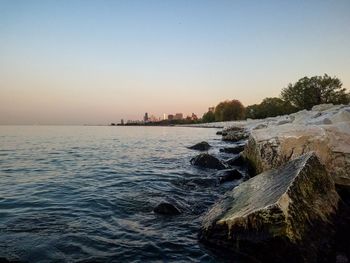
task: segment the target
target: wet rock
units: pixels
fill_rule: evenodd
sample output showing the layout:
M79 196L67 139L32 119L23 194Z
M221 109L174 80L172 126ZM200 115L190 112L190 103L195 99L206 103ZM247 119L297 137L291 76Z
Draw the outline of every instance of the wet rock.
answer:
M209 154L205 153L203 153L191 159L191 161L190 161L192 165L199 166L205 168L221 170L227 168L227 167L225 164L215 157Z
M225 163L231 166L242 166L246 165L246 162L243 156L242 155L238 155L225 161Z
M246 145L238 145L234 147L227 147L220 149L220 152L223 152L228 153L237 154L243 151L245 146Z
M200 240L208 246L228 250L249 256L259 262L334 262L335 258L333 238L335 234L334 219L338 204L339 197L335 189L333 181L314 153L308 153L290 162L276 170L267 171L241 184L225 195L220 201L216 203L204 217L200 235Z
M162 202L155 207L153 211L156 213L166 215L176 215L181 214L181 212L179 208L178 208L174 205L170 203L164 202Z
M243 178L243 176L241 172L236 169L232 169L230 170L223 170L220 174L218 178L219 178L219 184L236 180Z
M218 131L217 130L216 135L222 135L224 133L222 131Z
M203 141L201 142L196 144L190 147L187 148L200 151L206 151L210 149L211 147L207 142Z

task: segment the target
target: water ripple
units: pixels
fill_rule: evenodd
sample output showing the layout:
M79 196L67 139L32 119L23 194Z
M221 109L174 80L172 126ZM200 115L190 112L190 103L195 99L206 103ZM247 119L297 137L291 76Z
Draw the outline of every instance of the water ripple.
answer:
M209 129L134 127L18 127L4 126L0 128L0 257L29 262L141 262L147 261L174 262L214 262L219 260L198 244L197 237L201 214L227 189L218 186L214 173L209 170L200 170L190 166L189 161L196 153L185 147L206 139L213 145L223 143L215 139L215 130ZM161 201L170 201L179 205L183 211L181 215L174 217L156 215L152 209Z

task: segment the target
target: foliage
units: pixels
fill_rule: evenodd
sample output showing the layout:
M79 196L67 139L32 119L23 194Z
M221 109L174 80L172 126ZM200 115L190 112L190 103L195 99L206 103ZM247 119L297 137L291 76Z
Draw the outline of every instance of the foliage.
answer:
M206 114L205 112L202 118L202 122L205 123L213 122L215 121L215 117L214 112L210 111L209 110Z
M306 77L299 79L294 85L289 83L288 87L283 89L281 93L281 97L286 101L288 101L292 104L299 109L311 109L315 105L326 103L341 104L346 104L350 102L350 95L346 93L346 89L342 87L342 82L336 77L332 78L326 74L323 76L314 76L310 78Z
M279 98L265 98L262 102L261 104L257 104L251 105L246 108L246 114L247 118L255 119L259 119L269 117L273 117L281 115L290 114L297 111L297 108L292 105L290 103Z
M232 100L230 101L225 101L220 103L215 107L215 111L214 113L215 117L215 121L225 121L240 120L244 119L245 115L245 109L241 102L238 100Z

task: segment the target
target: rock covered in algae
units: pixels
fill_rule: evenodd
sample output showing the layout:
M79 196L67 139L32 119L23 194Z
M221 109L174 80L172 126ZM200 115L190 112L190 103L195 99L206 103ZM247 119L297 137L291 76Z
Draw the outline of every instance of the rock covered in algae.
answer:
M334 227L332 223L337 209L339 197L335 189L333 181L314 153L308 153L287 163L278 169L265 172L243 183L226 194L220 201L216 203L204 217L200 235L200 240L206 244L213 247L232 251L241 255L246 255L259 262L326 262L335 258L333 245Z

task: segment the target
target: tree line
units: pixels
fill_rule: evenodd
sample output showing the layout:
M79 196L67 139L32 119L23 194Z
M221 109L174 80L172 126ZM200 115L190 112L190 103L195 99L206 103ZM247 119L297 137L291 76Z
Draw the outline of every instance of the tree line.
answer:
M279 97L266 98L259 104L250 105L246 107L238 100L227 100L218 104L213 111L209 111L204 114L202 118L202 122L227 121L242 120L247 118L256 119L279 116L280 115L290 114L305 109L310 110L313 106L324 103L341 104L350 104L350 93L347 93L345 88L342 87L342 82L336 77L331 77L326 74L322 76L304 77L293 84L290 83L286 88L283 88Z

